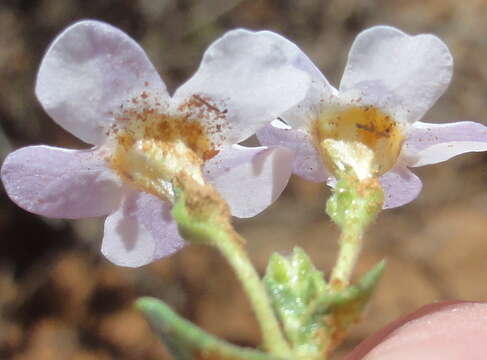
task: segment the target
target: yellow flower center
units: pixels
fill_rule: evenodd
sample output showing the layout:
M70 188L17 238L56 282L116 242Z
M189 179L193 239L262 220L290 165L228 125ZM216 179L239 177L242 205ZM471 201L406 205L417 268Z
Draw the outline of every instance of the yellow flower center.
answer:
M397 161L404 139L403 131L395 120L377 108L369 106L352 106L342 109L329 111L321 114L314 124L312 135L319 149L326 166L337 175L352 169L357 177L361 179L379 176L391 169Z
M179 187L182 182L204 185L204 181L202 171L202 167L205 161L219 153L207 134L206 130L201 123L182 112L177 112L177 116L168 114L164 106L153 107L149 106L135 106L123 111L118 117L108 134L110 141L110 155L107 160L110 167L125 181L135 186L140 190L151 193L166 200L172 201L174 197L173 185L176 180Z

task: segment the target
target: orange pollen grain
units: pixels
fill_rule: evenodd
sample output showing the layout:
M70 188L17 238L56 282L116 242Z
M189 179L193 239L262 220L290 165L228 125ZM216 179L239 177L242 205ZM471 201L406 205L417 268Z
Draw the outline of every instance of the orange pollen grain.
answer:
M112 131L118 144L127 150L139 140L152 140L159 143L164 147L170 147L169 143L174 143L178 141L182 142L199 157L204 161L208 160L218 153L215 146L207 135L206 130L202 124L185 116L180 116L176 117L163 114L149 108L140 112L132 111L126 111L119 119L127 119L121 128L114 128Z

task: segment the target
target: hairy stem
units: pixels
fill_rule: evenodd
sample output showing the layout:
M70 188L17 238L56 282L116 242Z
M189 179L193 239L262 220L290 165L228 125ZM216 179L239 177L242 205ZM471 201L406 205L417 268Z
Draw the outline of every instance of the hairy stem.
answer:
M332 271L330 279L330 284L333 290L338 291L348 287L355 266L362 248L362 243L363 231L352 226L343 227L339 240L339 251L336 263Z
M214 245L216 246L227 260L234 270L244 289L250 301L261 328L263 338L264 346L267 350L274 354L282 356L289 356L290 352L290 348L283 335L281 329L271 305L269 298L261 280L257 272L251 263L246 252L243 247L229 236L225 236L216 241Z
M378 180L374 178L360 181L353 177L344 177L338 181L333 194L327 202L327 212L334 222L340 227L341 231L339 242L340 248L336 264L332 271L330 282L333 290L339 291L345 288L349 285L351 276L362 247L362 238L366 228L372 223L382 208L383 200L383 191Z
M187 241L215 246L227 260L235 272L243 287L249 299L261 329L264 348L271 353L284 357L288 357L290 353L290 348L284 337L280 325L272 308L271 303L265 288L257 272L248 257L243 247L244 241L234 230L230 222L230 216L226 210L226 204L210 190L210 196L203 196L199 194L193 197L186 197L182 191L178 191L172 213L179 226L180 233Z

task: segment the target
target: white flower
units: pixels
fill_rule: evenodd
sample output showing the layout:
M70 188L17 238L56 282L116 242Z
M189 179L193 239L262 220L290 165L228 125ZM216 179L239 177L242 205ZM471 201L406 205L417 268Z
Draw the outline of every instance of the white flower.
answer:
M237 30L229 32L210 46L194 76L170 96L163 82L143 51L130 37L112 26L96 21L82 21L71 26L58 36L45 55L37 76L36 95L47 113L61 126L94 148L84 150L72 150L43 146L31 146L17 150L7 157L1 169L1 177L10 198L25 210L48 217L77 218L107 215L101 252L112 262L125 266L140 266L177 251L184 244L170 213L173 192L172 183L175 177L186 176L196 181L212 183L228 202L233 215L241 217L254 216L272 203L284 188L291 172L292 152L280 147L246 148L236 144L252 135L258 129L304 98L310 83L310 77L293 66L299 58L299 49L274 33ZM165 202L151 194L164 194ZM286 86L289 80L295 85L290 89Z
M276 120L256 133L262 144L287 146L295 152L294 173L308 180L319 182L327 181L333 187L335 179L334 175L340 166L348 166L354 169L358 177L379 176L385 192L385 208L401 206L415 199L421 190L422 182L407 168L437 163L466 152L487 151L487 127L471 121L445 124L432 124L419 121L443 93L451 80L453 61L447 46L435 36L425 34L411 36L389 26L377 26L364 31L357 36L351 48L343 76L338 89L332 87L321 73L302 52L299 68L304 69L313 78L313 83L305 99L280 117L286 122ZM325 148L341 153L343 160L339 164L331 162ZM352 155L363 150L362 160Z

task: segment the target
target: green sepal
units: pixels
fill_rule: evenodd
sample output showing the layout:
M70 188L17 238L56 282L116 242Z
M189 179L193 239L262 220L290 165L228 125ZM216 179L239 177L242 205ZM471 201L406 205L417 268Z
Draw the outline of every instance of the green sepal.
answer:
M272 360L284 360L281 358L275 357L254 349L239 347L208 334L203 330L190 322L182 318L173 311L164 303L158 299L147 297L143 297L136 300L136 306L146 317L150 323L154 331L165 345L176 360Z
M203 217L192 214L186 203L186 195L182 190L175 188L175 198L176 200L171 211L173 217L177 223L180 234L185 240L196 243L210 244L221 237L225 235L220 225L212 219L209 208L207 216Z
M273 306L281 321L286 335L291 343L294 352L298 358L307 359L322 359L326 346L325 325L323 316L309 316L309 308L329 289L322 273L315 268L307 254L301 249L296 247L293 251L293 255L289 258L276 254L271 256L264 279L264 283L270 295Z
M327 202L326 207L326 212L334 222L342 228L351 227L363 230L373 221L382 208L384 199L383 191L379 183L373 180L366 180L361 182L351 177L345 177L338 180L333 191L332 195Z

